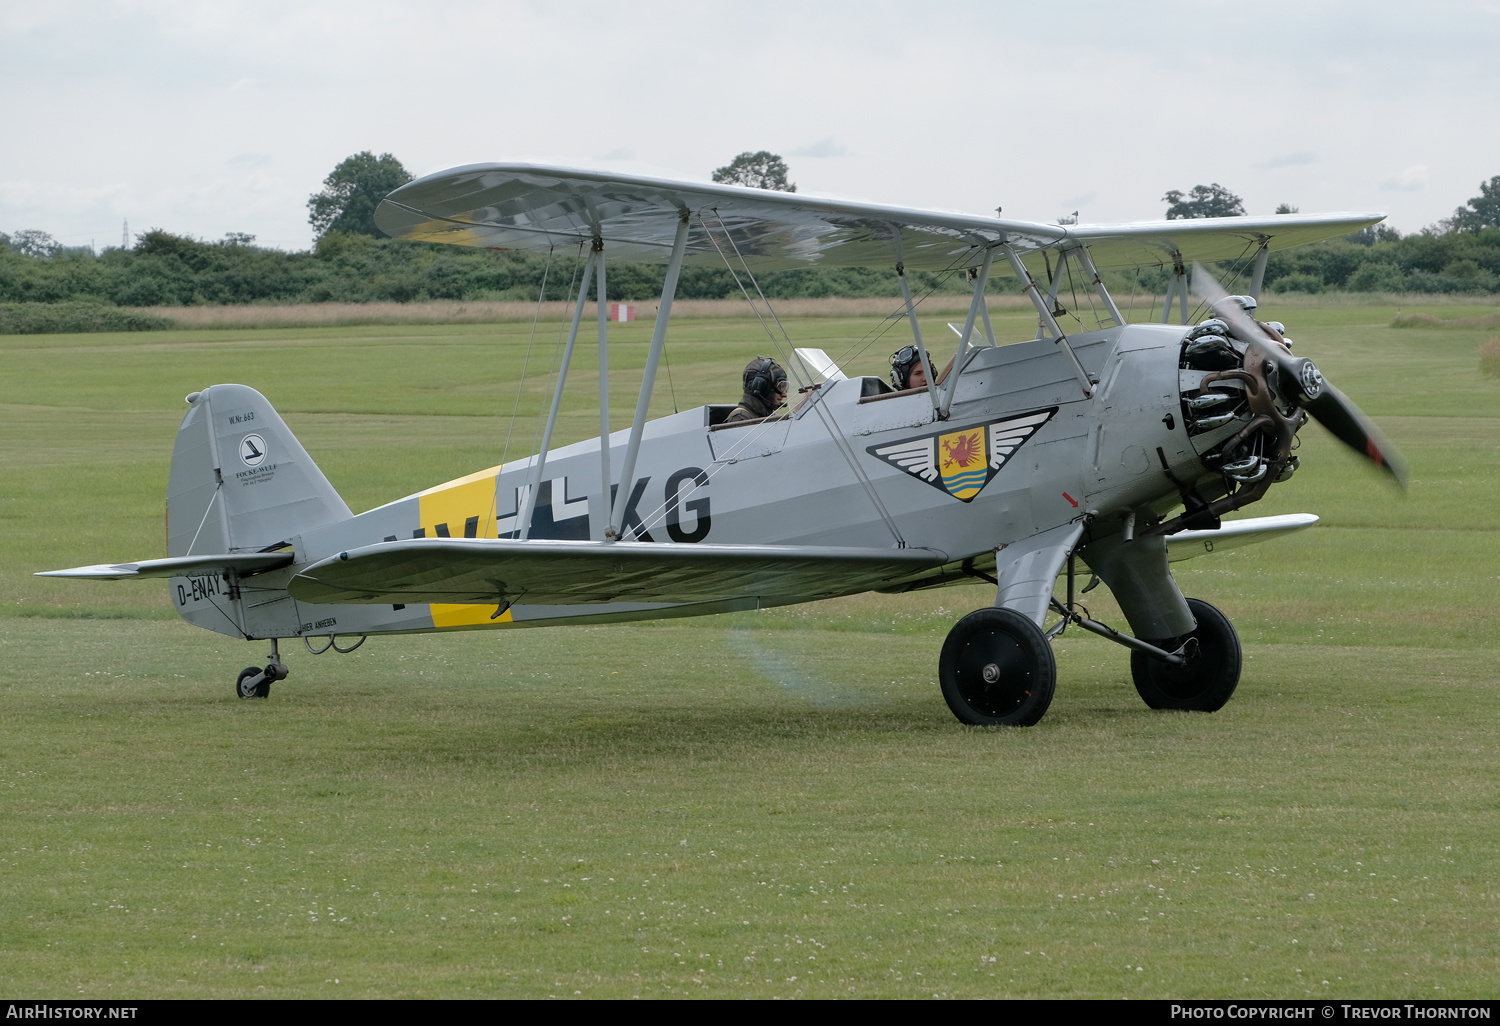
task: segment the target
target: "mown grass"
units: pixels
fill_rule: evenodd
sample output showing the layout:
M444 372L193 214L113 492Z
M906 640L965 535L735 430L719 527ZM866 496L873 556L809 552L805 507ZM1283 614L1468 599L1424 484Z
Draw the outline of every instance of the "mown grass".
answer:
M356 509L458 474L528 451L556 325L544 326L514 432L507 429L529 325L18 337L0 341L0 509L8 539L0 563L0 975L6 993L45 996L1175 996L1486 997L1500 968L1496 648L1500 384L1474 373L1480 330L1391 326L1392 306L1268 309L1340 387L1376 416L1412 462L1412 493L1402 498L1316 428L1304 430L1303 471L1250 512L1316 511L1324 523L1289 539L1180 564L1182 586L1230 612L1247 647L1238 695L1214 716L1155 713L1139 703L1121 649L1071 632L1058 642L1059 694L1044 722L1028 730L977 730L957 725L936 693L935 654L954 619L992 597L980 586L899 597L870 595L752 614L618 626L374 640L349 657L287 651L293 674L263 703L232 698L232 675L265 651L175 621L155 585L88 585L31 578L33 570L159 554L167 459L185 393L219 380L244 380L265 392ZM675 330L669 348L678 405L732 398L742 360L768 346L754 321L724 319ZM839 355L859 344L871 321L821 317L789 322L792 338ZM622 396L634 390L649 326L612 328ZM598 429L585 359L562 430L578 438ZM887 334L850 361L874 373L899 340ZM997 318L1002 336L1030 333L1021 312ZM1088 597L1097 616L1118 620L1103 588Z
M231 328L324 327L372 325L530 323L537 318L553 321L571 318L572 305L561 301L543 302L434 300L416 302L330 303L142 308L138 313L165 319L180 328ZM776 300L776 309L780 315L799 317L884 316L901 305L899 298L829 298ZM741 317L746 309L743 299L720 300L677 300L673 308L673 320ZM923 300L923 312L966 312L969 298L961 295L933 295ZM1031 304L1024 296L987 296L991 309L1026 308ZM654 319L657 302L633 302L638 320ZM591 323L597 318L597 303L585 303L583 317Z
M1500 336L1496 336L1487 340L1480 348L1480 368L1483 374L1490 377L1500 377Z

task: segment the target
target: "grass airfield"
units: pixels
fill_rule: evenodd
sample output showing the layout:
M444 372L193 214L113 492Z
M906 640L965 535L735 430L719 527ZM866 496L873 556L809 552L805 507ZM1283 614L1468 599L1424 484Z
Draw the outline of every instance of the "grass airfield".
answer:
M1303 470L1247 513L1317 512L1321 525L1284 540L1178 564L1183 590L1223 607L1240 629L1247 660L1237 696L1213 716L1152 712L1134 694L1124 649L1071 631L1058 641L1059 693L1041 725L1024 731L963 728L936 688L936 652L954 620L993 598L983 585L898 597L870 595L749 614L613 626L374 639L348 657L284 647L292 675L263 703L235 699L232 678L267 648L192 629L174 618L161 585L38 580L33 570L160 555L167 462L187 391L236 380L264 391L355 510L531 451L559 325L497 324L0 337L0 511L9 541L0 557L0 983L13 996L634 997L1488 997L1500 972L1500 695L1493 666L1500 637L1500 382L1477 373L1484 329L1391 328L1394 306L1273 304L1261 308L1390 434L1412 463L1412 491L1403 498L1315 426L1303 430ZM739 367L770 345L751 318L675 324L653 414L737 397ZM878 373L905 335L865 317L788 320L796 344L821 346L855 372ZM616 428L628 419L651 326L611 326ZM598 433L596 362L582 349L570 376L560 441ZM996 310L1001 339L1030 336L1024 311ZM1087 604L1108 623L1121 620L1101 588ZM952 339L940 316L922 324L928 339ZM1488 313L1447 304L1443 318Z

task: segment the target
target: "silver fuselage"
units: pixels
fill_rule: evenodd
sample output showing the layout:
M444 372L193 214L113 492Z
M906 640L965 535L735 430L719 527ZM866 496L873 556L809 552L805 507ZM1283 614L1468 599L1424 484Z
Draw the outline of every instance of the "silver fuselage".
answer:
M1198 452L1235 428L1189 438L1182 420L1181 391L1193 388L1202 372L1180 371L1181 326L1137 324L1073 336L1068 340L1097 389L1085 398L1070 364L1051 339L974 348L961 368L948 419L939 420L927 391L864 395L870 389L863 378L827 381L787 416L740 426L715 427L715 407L702 407L647 422L622 526L626 540L827 546L920 546L947 553L951 565L992 566L996 549L1091 514L1106 521L1135 511L1164 510L1179 500L1178 482L1192 482L1205 473ZM756 606L757 599L687 606L628 602L567 606L514 605L499 616L494 605L314 605L295 601L284 588L296 570L339 552L394 539L425 537L515 538L535 456L465 477L288 539L296 554L292 566L241 580L176 578L169 583L175 607L190 623L236 636L282 637L484 628L684 615ZM613 498L602 491L598 438L555 449L546 460L528 535L529 539L603 540ZM934 452L952 449L978 428L1041 412L1048 416L965 501L942 474L932 481L876 454L906 441L933 437ZM610 435L612 454L625 448L627 431Z

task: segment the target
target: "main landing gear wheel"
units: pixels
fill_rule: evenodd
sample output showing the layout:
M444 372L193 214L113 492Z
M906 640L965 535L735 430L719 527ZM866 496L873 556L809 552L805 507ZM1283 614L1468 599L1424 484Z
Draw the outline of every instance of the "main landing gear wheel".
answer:
M262 667L250 666L241 671L236 682L236 693L241 699L256 698L265 698L269 696L272 679L271 675L266 673Z
M1236 689L1242 669L1242 651L1236 631L1228 619L1215 607L1198 599L1188 598L1187 603L1198 625L1188 636L1154 644L1171 651L1186 644L1183 654L1187 659L1180 665L1168 664L1139 651L1132 654L1131 669L1135 688L1150 708L1213 712L1223 707ZM1197 645L1187 644L1189 639L1196 639Z
M1012 610L992 607L975 611L958 622L949 633L940 656L939 675L944 698L956 717L966 724L1026 726L1037 724L1049 706L1055 690L1056 666L1051 646L1040 628L1028 618Z

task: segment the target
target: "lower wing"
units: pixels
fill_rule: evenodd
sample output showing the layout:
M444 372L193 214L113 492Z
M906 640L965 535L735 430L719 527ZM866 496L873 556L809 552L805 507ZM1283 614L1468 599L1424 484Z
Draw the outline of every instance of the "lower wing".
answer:
M433 538L380 543L343 552L302 569L286 586L297 601L320 603L596 604L621 601L687 603L748 597L802 601L889 587L943 565L949 557L941 551L923 548L893 549L608 542L528 541Z
M1314 514L1298 513L1223 522L1219 529L1182 531L1167 537L1168 556L1169 562L1177 562L1207 553L1211 553L1271 539L1310 527L1320 519Z

